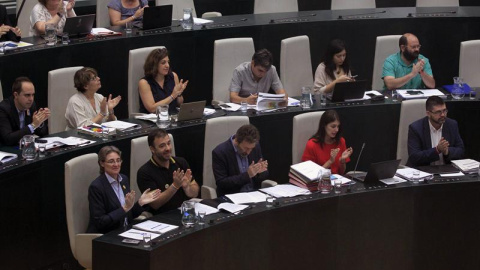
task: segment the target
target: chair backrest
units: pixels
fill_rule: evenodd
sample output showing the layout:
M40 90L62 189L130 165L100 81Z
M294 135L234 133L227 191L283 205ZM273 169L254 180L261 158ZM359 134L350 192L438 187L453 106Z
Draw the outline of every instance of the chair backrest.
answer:
M280 69L280 75L283 86L289 96L301 96L301 87L306 86L313 87L313 79L309 40L308 36L298 36L296 37L289 38L281 40Z
M461 42L460 48L459 71L459 76L463 78L466 83L470 86L475 87L480 87L480 77L478 71L480 68L480 40L472 40L468 41Z
M31 36L31 31L33 34L33 30L31 30L30 21L30 15L33 8L38 2L39 1L30 0L32 1L25 1L24 5L19 18L18 19L17 25L20 29L22 32L22 37ZM16 0L16 13L17 15L22 2L22 0Z
M225 117L221 117L209 119L206 121L205 134L204 148L203 171L203 185L210 186L208 187L216 188L216 184L212 168L212 152L215 147L221 143L225 141L231 136L236 133L237 129L244 125L249 124L249 118L246 116L229 116Z
M107 5L108 4L110 0L97 0L96 3L96 27L109 27L111 26L110 22L109 11Z
M79 234L85 233L87 229L89 221L89 212L88 191L91 182L99 176L99 172L98 157L96 153L91 153L73 158L65 163L65 199L67 223L70 245L73 255L78 259L76 255L76 235Z
M206 18L221 17L222 15L222 13L213 11L209 12L206 12L202 14L202 18Z
M156 0L155 3L156 6L164 5L168 5L172 4L173 6L172 19L177 19L175 20L183 19L183 9L186 8L192 8L192 13L193 17L197 17L193 0Z
M3 99L3 91L1 81L0 82L0 103Z
M359 9L376 8L376 5L375 0L357 0L353 1L349 0L332 0L331 3L331 10L352 9Z
M324 111L313 112L305 113L294 116L293 121L292 151L292 164L296 164L300 162L306 145L308 141L315 133L318 129L319 124L321 116L323 115Z
M214 45L213 74L213 100L228 102L230 101L230 97L229 88L234 70L240 64L247 61L251 61L252 57L255 52L254 44L252 38L232 38L230 39L215 40Z
M70 67L48 71L48 106L51 114L48 123L49 134L65 131L67 123L65 116L66 108L69 100L77 91L74 85L74 77L75 73L84 67L80 66Z
M459 6L459 0L417 0L416 2L416 6L419 7L438 7L455 6Z
M297 0L254 0L254 14L268 13L291 12L297 12L298 10L298 4Z
M373 72L372 79L372 90L382 90L384 86L384 82L382 78L383 66L385 59L390 55L395 53L399 51L399 46L398 46L401 35L389 35L385 36L377 36L376 40L376 44L375 51Z
M138 83L141 78L144 77L144 72L143 67L146 59L148 55L152 50L162 48L166 48L163 46L155 46L151 47L148 47L131 50L129 52L128 75L128 110L129 116L139 112L139 103L140 101L138 89Z
M398 136L397 143L397 159L401 159L401 164L404 165L408 162L408 135L409 125L415 121L427 115L425 107L426 99L415 99L413 100L407 100L402 102L401 107L399 126Z
M138 200L141 195L141 193L137 183L137 175L138 169L142 166L151 158L152 154L148 145L148 136L145 136L137 138L131 140L131 146L130 169L130 186L132 191L133 189L136 193L136 200ZM175 149L173 136L170 134L168 134L170 138L171 142L171 152L172 156L175 156Z

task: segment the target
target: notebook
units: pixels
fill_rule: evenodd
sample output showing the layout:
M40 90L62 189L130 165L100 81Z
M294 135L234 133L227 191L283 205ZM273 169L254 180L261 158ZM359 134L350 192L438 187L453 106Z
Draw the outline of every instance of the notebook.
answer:
M172 17L173 5L163 5L161 6L148 7L144 9L143 20L143 26L141 27L143 30L147 30L161 28L171 26L172 22Z
M390 160L388 161L384 161L370 164L370 166L367 173L357 173L353 174L353 179L367 183L377 182L377 181L394 177L401 160Z
M197 119L201 119L203 116L204 109L206 104L206 101L199 101L195 102L185 103L181 104L180 109L178 115L178 121L183 121Z
M85 15L73 17L67 17L63 31L64 33L68 33L70 37L80 36L84 36L90 34L91 31L95 20L95 14L87 14L89 15Z
M342 102L350 100L359 99L363 99L366 88L366 80L356 80L356 81L336 83L334 87L333 93L330 99L333 102Z

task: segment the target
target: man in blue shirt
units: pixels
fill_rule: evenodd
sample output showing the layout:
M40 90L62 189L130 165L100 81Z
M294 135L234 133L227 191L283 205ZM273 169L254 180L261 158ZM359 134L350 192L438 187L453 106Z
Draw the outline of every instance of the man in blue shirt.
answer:
M399 42L400 52L389 56L384 63L382 76L386 89L390 90L403 89L410 89L435 88L435 82L430 64L428 59L419 53L421 46L417 37L410 33L406 33L400 38Z

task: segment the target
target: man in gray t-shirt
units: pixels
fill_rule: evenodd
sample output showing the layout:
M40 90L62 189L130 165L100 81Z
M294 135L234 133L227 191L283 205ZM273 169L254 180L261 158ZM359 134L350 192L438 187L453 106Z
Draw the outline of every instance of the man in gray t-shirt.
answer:
M249 104L256 104L257 97L259 92L268 93L270 89L274 90L276 94L284 94L287 99L287 95L280 80L275 67L272 65L273 59L272 55L267 49L261 49L254 54L251 62L245 62L241 64L234 70L232 80L229 88L230 94L230 102L239 103L245 101Z

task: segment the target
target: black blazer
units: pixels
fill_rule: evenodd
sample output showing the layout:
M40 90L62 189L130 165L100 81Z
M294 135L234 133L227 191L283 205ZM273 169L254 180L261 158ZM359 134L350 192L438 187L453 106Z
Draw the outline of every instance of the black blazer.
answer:
M18 112L14 104L14 97L10 96L8 99L4 100L0 103L0 143L7 145L18 145L19 141L24 135L28 135L32 134L28 126L28 125L32 123L32 119L33 113L37 110L35 102L33 104L31 108L27 112L25 116L25 124L24 128L20 129L20 122ZM47 122L45 121L42 125L35 130L34 134L35 134L41 137L48 134Z
M4 24L7 25L12 26L12 24L10 23L6 9L3 5L0 5L0 25ZM0 38L0 42L7 41L12 41L16 42L20 41L21 37L19 37L16 35L11 31L10 31L1 37ZM22 29L20 30L27 31L28 31L28 29Z
M235 150L229 138L228 140L217 146L212 152L212 167L217 187L217 194L219 197L226 194L238 193L244 185L249 184L251 180L255 189L260 188L261 182L268 177L268 171L259 174L251 179L250 178L247 172L241 174L237 162ZM261 148L258 142L255 147L248 156L248 164L251 164L252 161L257 162L262 158Z
M104 234L115 229L123 227L125 217L127 217L129 225L132 220L140 215L145 210L136 202L132 208L128 213L125 213L105 174L102 174L90 184L88 195L90 218L87 233L102 233ZM128 177L122 174L121 173L122 180L120 183L124 195L131 191Z

